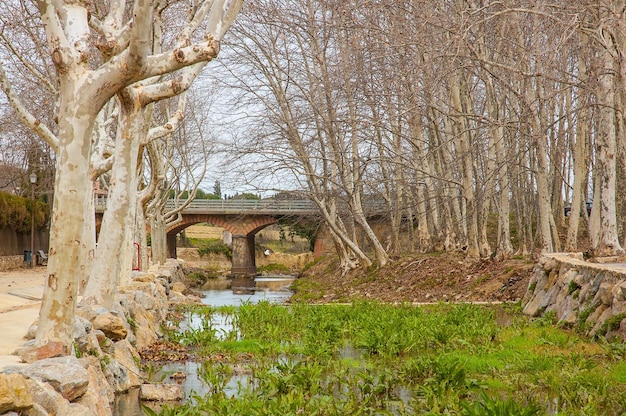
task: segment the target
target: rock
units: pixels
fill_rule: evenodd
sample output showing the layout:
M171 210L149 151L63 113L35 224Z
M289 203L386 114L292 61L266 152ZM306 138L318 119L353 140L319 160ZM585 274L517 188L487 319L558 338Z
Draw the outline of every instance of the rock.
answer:
M69 348L66 347L62 342L51 341L44 345L37 347L33 342L19 349L16 354L20 356L25 363L33 363L39 360L42 360L50 358L66 356L70 354Z
M27 411L23 412L21 416L49 416L49 414L45 408L37 403L35 403L32 408L28 409Z
M622 282L617 284L612 288L612 296L615 301L617 301L621 302L626 301L626 282Z
M157 319L156 314L142 310L137 312L133 318L136 322L135 335L135 345L138 350L141 350L148 347L158 340L161 333L160 325L163 320Z
M181 293L179 292L171 291L168 297L168 302L169 300L170 305L187 303L187 297Z
M92 414L98 416L110 416L112 412L110 404L115 399L113 390L107 381L101 369L98 359L94 357L86 357L79 360L89 374L89 381L88 390L75 402L83 405L91 410Z
M151 273L140 273L135 276L134 276L132 280L138 282L148 282L153 283L157 280L156 279L155 275Z
M10 411L19 411L27 409L33 406L34 402L27 390L27 383L25 377L19 374L0 374L0 414Z
M611 293L612 286L607 283L603 283L598 287L598 291L597 291L593 301L595 303L600 303L604 305L610 306L612 298Z
M30 379L28 382L30 391L37 406L33 408L33 412L25 414L32 414L33 416L46 415L60 415L83 416L93 416L90 409L78 403L71 403L55 390L51 385L37 379ZM40 413L42 408L45 413Z
M186 287L184 283L180 282L176 282L172 284L171 289L172 290L180 293L184 293L186 289Z
M111 359L109 355L105 355L101 362L102 362L103 367L102 371L106 378L108 383L116 394L119 393L123 393L129 391L133 387L129 377L129 372L119 363L115 360Z
M523 309L523 313L527 315L532 317L536 317L540 315L545 310L548 305L549 298L543 290L535 292L531 300L525 305Z
M128 330L127 330L123 320L117 316L116 316L111 313L107 312L96 316L92 322L93 326L96 330L100 330L109 338L114 341L118 341L126 338L128 334Z
M81 396L87 391L89 380L89 373L79 362L75 357L66 356L63 357L40 360L28 366L10 367L6 368L5 372L11 374L22 374L28 377L36 379L49 384L66 399L71 401Z
M128 382L130 388L142 385L141 372L137 365L140 360L140 358L135 348L125 339L114 344L113 351L113 358L127 370L128 374Z
M36 332L38 327L38 323L39 319L37 318L30 326L24 338L28 340L32 340L35 339L36 335Z
M146 401L181 401L184 397L184 393L182 385L176 384L142 384L140 387L140 399Z
M75 339L79 338L84 337L93 330L93 326L90 321L80 316L75 317L73 337Z

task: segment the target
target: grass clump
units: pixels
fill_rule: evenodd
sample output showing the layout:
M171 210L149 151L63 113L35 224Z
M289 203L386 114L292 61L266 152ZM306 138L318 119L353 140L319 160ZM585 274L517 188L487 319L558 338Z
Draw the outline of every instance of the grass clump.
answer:
M269 264L261 266L257 266L257 270L259 273L272 274L289 274L292 270L287 266L283 264L275 263L269 263Z

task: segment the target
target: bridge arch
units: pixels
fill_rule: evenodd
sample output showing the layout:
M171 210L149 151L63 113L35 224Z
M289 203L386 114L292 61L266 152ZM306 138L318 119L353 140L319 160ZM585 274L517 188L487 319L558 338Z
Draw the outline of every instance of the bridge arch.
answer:
M231 274L236 275L249 275L256 274L255 245L255 234L264 228L277 222L279 218L268 215L259 215L255 216L247 215L226 215L204 214L184 214L181 221L167 228L167 238L168 250L171 257L176 257L176 235L189 226L200 223L209 223L223 228L232 234L232 261Z

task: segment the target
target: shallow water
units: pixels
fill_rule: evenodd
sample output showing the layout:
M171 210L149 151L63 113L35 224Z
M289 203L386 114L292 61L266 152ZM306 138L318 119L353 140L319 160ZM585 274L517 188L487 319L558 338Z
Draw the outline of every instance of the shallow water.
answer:
M291 296L293 292L282 290L260 290L252 290L251 293L235 293L231 290L212 290L202 292L205 296L202 300L203 303L211 306L239 306L245 303L250 303L254 304L263 301L267 301L271 303L281 303L287 301Z
M263 289L250 286L244 293L236 292L232 290L211 290L202 292L205 296L201 299L204 304L216 307L223 306L239 306L245 303L255 304L265 300L271 303L283 303L291 297L292 292L284 287L278 290ZM175 362L163 366L153 377L153 382L175 383L168 375L178 372L182 372L188 376L181 382L187 400L194 394L201 396L208 393L208 388L198 375L198 370L202 363L195 362ZM138 388L126 394L117 395L115 401L112 405L113 416L144 416L138 396ZM214 327L223 333L229 332L230 324L227 318L220 314L216 314L212 319ZM245 375L234 376L229 383L232 387L232 393L236 391L238 381L244 381ZM198 318L190 317L185 324L192 327L202 320ZM152 409L158 409L158 404L148 404Z

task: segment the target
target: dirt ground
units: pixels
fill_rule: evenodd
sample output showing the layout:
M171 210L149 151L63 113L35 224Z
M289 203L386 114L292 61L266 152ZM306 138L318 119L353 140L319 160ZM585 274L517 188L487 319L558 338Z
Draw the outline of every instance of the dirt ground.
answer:
M482 260L468 260L462 254L436 253L397 260L379 270L356 270L341 278L336 262L323 260L303 273L296 286L296 293L293 299L321 303L347 301L359 299L372 299L389 302L485 301L516 301L522 298L526 291L532 270L535 264L532 260L517 259L504 261Z

